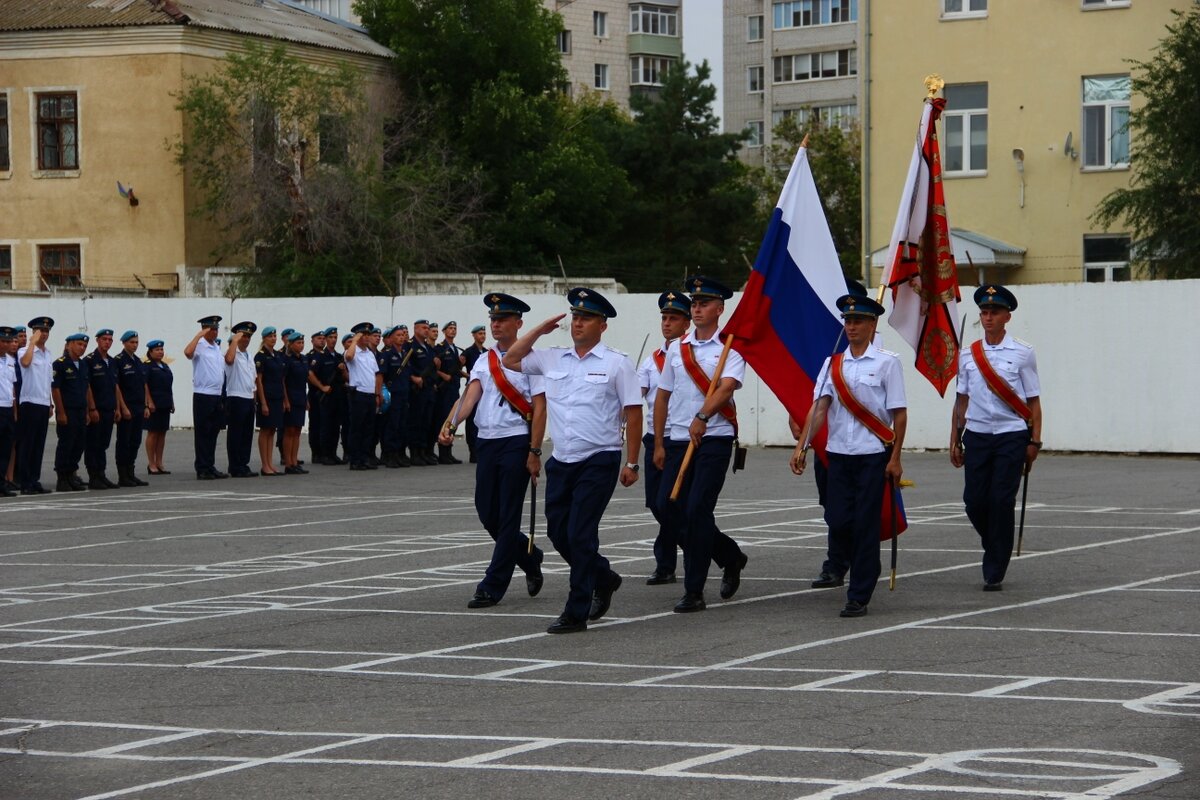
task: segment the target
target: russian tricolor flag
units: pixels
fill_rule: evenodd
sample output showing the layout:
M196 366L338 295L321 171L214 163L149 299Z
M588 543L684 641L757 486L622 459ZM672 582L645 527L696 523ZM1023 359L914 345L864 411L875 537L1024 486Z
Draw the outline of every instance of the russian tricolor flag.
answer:
M767 230L739 305L722 332L734 337L733 346L777 396L798 424L803 424L812 402L815 381L826 358L845 345L836 300L848 291L812 174L804 146L798 151ZM823 456L824 431L814 443Z

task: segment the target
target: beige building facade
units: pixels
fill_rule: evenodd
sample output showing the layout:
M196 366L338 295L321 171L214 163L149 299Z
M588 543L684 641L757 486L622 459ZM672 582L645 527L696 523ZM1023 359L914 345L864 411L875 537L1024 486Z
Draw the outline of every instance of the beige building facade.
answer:
M723 0L724 118L726 131L750 130L751 137L740 153L744 161L761 165L763 147L771 145L773 128L786 116L795 116L800 123L817 114L825 124L847 127L858 117L859 77L859 0Z
M50 10L19 0L0 0L0 291L28 293L71 291L172 295L209 294L243 264L214 264L212 255L220 233L192 213L200 197L175 162L171 147L185 132L185 120L173 96L183 90L188 76L211 72L227 53L242 50L248 40L287 42L290 52L312 63L331 66L342 60L360 67L371 91L380 93L390 82L389 52L360 32L294 8L256 5L252 0L208 0L194 9L186 2L72 0L78 8Z
M1128 113L1144 101L1130 90L1130 59L1146 61L1165 34L1172 10L1192 5L1183 0L859 0L866 49L861 60L864 81L864 250L871 255L871 283L879 280L925 96L923 79L932 72L942 76L947 107L939 126L946 201L961 285L990 281L1018 284L1136 279L1129 267L1129 232L1099 230L1089 219L1103 196L1130 183Z

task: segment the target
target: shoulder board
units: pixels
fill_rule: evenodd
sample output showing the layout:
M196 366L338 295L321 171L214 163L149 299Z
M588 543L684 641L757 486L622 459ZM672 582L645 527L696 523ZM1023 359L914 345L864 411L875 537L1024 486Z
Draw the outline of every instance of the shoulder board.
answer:
M627 358L629 357L628 353L609 347L610 351L619 355Z
M884 355L890 356L899 359L900 357L898 353L888 350L881 348L877 348L878 352Z
M1033 349L1033 345L1019 338L1015 337L1011 337L1013 341L1029 349Z
M566 351L572 348L565 346L553 346L547 349L550 350L561 351Z
M56 359L56 362L60 363L64 363L68 360L67 359L65 355Z

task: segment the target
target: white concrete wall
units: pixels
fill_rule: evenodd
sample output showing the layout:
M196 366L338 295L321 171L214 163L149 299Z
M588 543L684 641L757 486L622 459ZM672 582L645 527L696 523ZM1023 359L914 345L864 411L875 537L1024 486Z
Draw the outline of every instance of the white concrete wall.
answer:
M1190 311L1200 306L1200 281L1015 286L1020 305L1010 325L1011 333L1036 345L1043 386L1044 438L1047 449L1113 452L1200 453L1200 426L1193 415L1200 384ZM230 324L248 318L262 326L295 327L307 334L334 323L344 334L356 322L369 320L382 327L426 316L442 324L454 318L459 324L459 344L470 343L469 327L486 321L486 310L480 298L457 296L409 296L399 297L242 299L236 300L99 298L90 300L13 297L0 302L0 321L13 325L45 313L57 319L50 346L57 353L67 333L111 327L119 334L130 327L139 331L143 345L154 337L163 339L176 376L177 426L190 427L190 365L181 352L197 328L196 319L209 314L223 315L223 338ZM884 323L880 325L884 346L899 352L905 363L909 405L908 447L943 448L948 444L952 388L943 400L911 367L912 355ZM750 375L737 397L745 442L777 446L791 442L782 405L756 376ZM636 358L648 334L647 352L657 344L658 318L655 295L609 294L620 315L611 321L604 341ZM526 296L533 310L525 319L535 322L567 309L562 296ZM980 336L972 314L967 326L967 342ZM556 345L569 343L567 332L560 331L547 338ZM964 287L964 310L973 309L969 287ZM728 303L726 319L737 303Z

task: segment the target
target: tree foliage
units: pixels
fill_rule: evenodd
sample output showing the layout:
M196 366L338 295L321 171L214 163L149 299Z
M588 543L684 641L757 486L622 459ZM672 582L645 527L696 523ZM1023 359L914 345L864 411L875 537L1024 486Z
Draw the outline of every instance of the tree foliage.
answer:
M1145 98L1145 105L1131 112L1129 124L1132 147L1130 158L1132 173L1129 187L1113 191L1099 203L1092 220L1106 229L1123 222L1133 234L1132 260L1150 277L1180 278L1200 277L1200 90L1200 7L1184 11L1174 10L1176 19L1148 62L1133 62L1135 69L1131 82L1133 91Z

